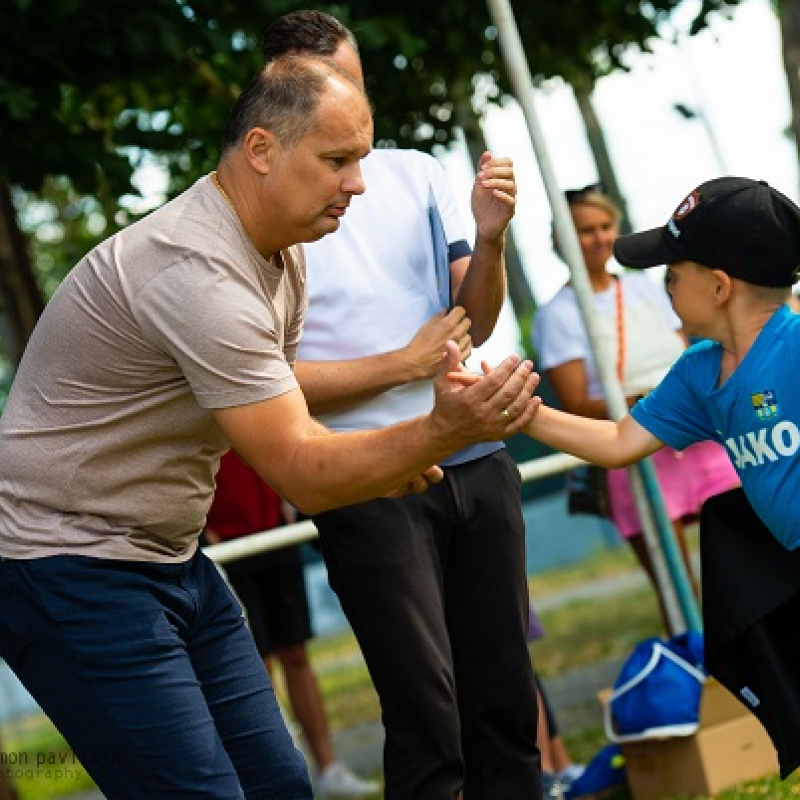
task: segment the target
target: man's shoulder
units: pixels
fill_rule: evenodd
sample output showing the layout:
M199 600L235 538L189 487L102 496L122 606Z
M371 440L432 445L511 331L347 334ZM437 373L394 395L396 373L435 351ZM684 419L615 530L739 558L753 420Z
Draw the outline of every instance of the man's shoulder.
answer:
M719 373L723 351L722 345L718 342L708 338L691 338L689 345L681 354L673 365L670 371L680 375L685 383L704 387L716 383Z

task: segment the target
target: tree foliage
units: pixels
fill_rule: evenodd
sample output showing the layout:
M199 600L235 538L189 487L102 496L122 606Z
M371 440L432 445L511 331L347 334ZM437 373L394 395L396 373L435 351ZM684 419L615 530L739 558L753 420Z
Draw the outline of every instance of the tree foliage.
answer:
M14 197L18 219L0 219L0 313L23 341L39 308L28 287L35 285L30 257L38 262L37 284L46 291L56 284L74 261L98 239L128 222L137 211L129 200L138 193L130 180L145 156L157 159L168 175L168 195L181 190L216 164L220 129L237 92L261 65L260 36L269 21L289 10L306 7L328 10L353 29L359 40L369 91L374 101L377 140L425 149L451 140L457 120L462 124L479 80L491 100L506 91L507 83L487 5L473 0L356 0L334 3L306 3L287 0L3 0L0 30L0 197ZM517 0L513 4L533 73L541 79L559 74L571 82L590 81L621 64L627 47L646 48L663 20L681 0L563 0L535 3ZM29 248L5 247L2 238L12 228L29 235ZM701 26L707 13L728 7L722 0L704 0L695 24Z
M242 3L195 0L190 4L173 0L138 0L134 3L111 0L101 3L73 0L6 0L0 43L0 177L26 189L38 190L46 176L68 175L78 190L119 197L132 191L130 176L142 149L164 154L176 174L196 174L216 140L221 122L240 84L258 67L257 34L275 4L259 0Z
M509 84L499 51L497 37L486 3L461 0L440 0L434 5L424 0L360 0L349 5L361 43L371 95L378 99L376 133L403 146L430 147L433 143L450 141L459 105L473 97L477 75L491 78L490 101L509 91ZM574 85L592 86L597 78L625 65L625 54L632 49L649 50L651 41L660 36L661 27L682 0L564 0L533 3L528 0L513 0L512 5L529 65L536 81L559 76ZM723 0L702 0L690 27L691 34L701 30L712 12L727 13L736 3Z
M259 38L265 25L276 16L297 7L318 7L335 14L358 33L370 91L376 102L377 137L404 145L425 146L450 139L454 125L453 106L472 97L474 76L489 72L502 92L507 85L486 4L461 0L354 0L348 3L299 3L288 0L136 0L135 4L122 0L5 0L0 33L0 178L34 191L39 189L45 176L68 175L79 191L105 192L118 197L131 190L129 179L138 154L144 149L164 156L179 187L206 170L216 157L219 129L236 92L260 65ZM644 47L658 32L658 25L682 0L561 0L557 3L517 2L514 9L532 69L538 77L561 75L570 82L595 77L621 64L628 46ZM711 11L729 7L721 0L704 0L696 25Z

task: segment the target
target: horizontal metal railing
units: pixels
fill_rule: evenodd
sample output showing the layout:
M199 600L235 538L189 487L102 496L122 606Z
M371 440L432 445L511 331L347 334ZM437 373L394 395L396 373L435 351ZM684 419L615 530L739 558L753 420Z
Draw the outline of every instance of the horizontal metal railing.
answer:
M317 529L309 519L299 522L207 546L205 550L206 554L218 564L223 564L286 546L312 540L318 536ZM537 480L566 472L586 462L572 456L560 453L535 459L519 465L523 483Z

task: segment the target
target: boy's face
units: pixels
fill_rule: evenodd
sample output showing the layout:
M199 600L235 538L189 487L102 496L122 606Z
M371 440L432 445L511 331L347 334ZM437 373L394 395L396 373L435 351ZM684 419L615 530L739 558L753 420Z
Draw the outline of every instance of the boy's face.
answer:
M698 337L705 337L709 335L712 316L716 307L713 301L714 292L719 281L715 271L689 260L672 263L668 265L665 281L666 289L670 296L674 310L683 323L683 331L687 336Z

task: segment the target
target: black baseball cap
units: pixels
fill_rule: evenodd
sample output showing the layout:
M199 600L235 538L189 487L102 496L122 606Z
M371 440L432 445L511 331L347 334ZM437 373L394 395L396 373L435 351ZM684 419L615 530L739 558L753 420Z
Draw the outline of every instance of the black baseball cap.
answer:
M774 287L789 287L800 279L800 208L788 198L765 182L739 177L722 177L701 184L681 202L665 226L619 237L613 247L615 257L624 267L645 268L687 260L693 261L710 268L723 270L731 276L755 285Z

